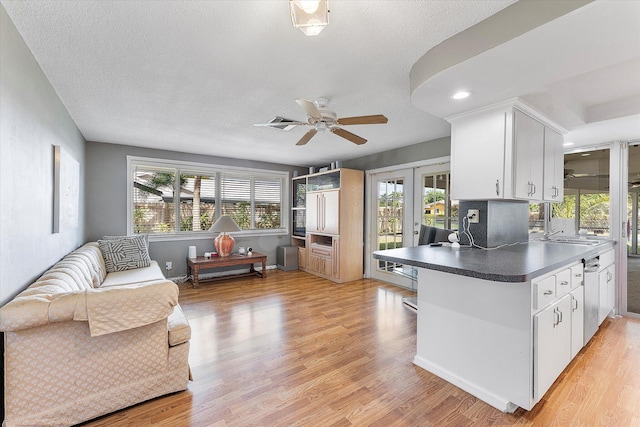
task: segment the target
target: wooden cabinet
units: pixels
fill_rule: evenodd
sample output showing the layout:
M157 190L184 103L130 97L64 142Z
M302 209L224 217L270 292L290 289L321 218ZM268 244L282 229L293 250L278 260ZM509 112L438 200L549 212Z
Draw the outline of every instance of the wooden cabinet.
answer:
M364 175L362 171L342 168L296 178L300 182L305 179L306 187L304 201L299 201L298 205L303 204L305 208L306 224L306 237L303 241L296 238L299 248L299 256L307 258L298 261L300 269L329 279L339 283L362 278L363 272L364 184ZM347 253L348 257L340 256Z
M461 200L493 200L498 199L540 201L562 201L563 167L562 136L548 120L521 102L514 100L448 118L452 125L451 136L451 173L452 177L451 198Z
M339 234L339 213L340 205L339 200L340 190L327 190L329 191L310 192L307 196L307 232L313 232L331 234Z

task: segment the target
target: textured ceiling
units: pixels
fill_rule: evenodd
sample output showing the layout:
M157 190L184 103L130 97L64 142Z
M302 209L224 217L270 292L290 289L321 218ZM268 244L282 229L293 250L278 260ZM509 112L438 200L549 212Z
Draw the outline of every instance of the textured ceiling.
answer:
M325 165L332 161L354 158L449 135L449 123L416 107L411 100L409 77L411 68L425 53L445 40L509 6L513 1L330 1L330 24L318 37L307 37L291 26L287 0L262 1L16 1L0 0L87 140L298 165ZM294 145L308 129L302 126L288 132L251 126L279 116L303 121L306 115L293 100L299 97L312 99L323 96L330 99L329 107L341 117L384 113L390 121L385 125L353 125L345 128L369 140L359 147L333 134L319 134L303 147ZM566 99L576 86L565 84L570 75L559 75L556 86ZM609 101L606 86L589 94L599 105ZM498 75L483 82L495 92L512 88L500 88ZM628 75L627 68L609 64L618 75Z
M330 1L330 24L318 37L308 37L291 25L287 1L5 1L1 2L87 140L140 146L299 165L323 165L449 135L449 124L412 106L409 94L409 70L418 58L436 44L509 5L511 1ZM390 121L387 125L349 125L348 130L370 140L360 147L333 134L319 134L303 148L294 145L308 129L301 127L288 132L251 126L255 123L267 122L277 115L292 119L305 119L305 114L294 101L298 97L313 99L325 95L339 117L384 113Z

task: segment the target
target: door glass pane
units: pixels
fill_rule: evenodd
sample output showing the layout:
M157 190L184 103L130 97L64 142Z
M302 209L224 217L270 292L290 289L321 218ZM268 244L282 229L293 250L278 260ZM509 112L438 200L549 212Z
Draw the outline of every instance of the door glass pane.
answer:
M403 179L378 180L376 224L377 222L377 227L376 246L378 250L393 249L403 246L403 224L405 188ZM393 272L402 269L402 265L391 262L378 260L377 265L377 269L382 271Z
M458 219L458 204L451 201L449 197L450 178L450 174L446 173L440 173L436 174L422 175L422 212L421 224L440 228L457 229Z
M627 226L628 246L627 269L627 312L640 314L640 251L638 247L640 239L639 222L640 224L640 205L639 201L640 185L640 145L630 145L628 152L628 215Z

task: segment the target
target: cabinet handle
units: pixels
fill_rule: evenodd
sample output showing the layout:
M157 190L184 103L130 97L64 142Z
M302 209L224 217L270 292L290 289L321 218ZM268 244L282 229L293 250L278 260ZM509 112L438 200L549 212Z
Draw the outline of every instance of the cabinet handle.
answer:
M552 295L553 293L553 291L551 290L547 290L543 292L543 295Z
M563 315L562 311L561 311L558 309L557 308L559 316L559 322L557 323L561 323L563 320Z
M574 297L572 295L572 299L574 304L573 309L572 311L576 311L578 308L578 300Z
M557 308L554 308L553 315L554 313L553 327L555 328L559 323L559 314Z
M532 192L531 194L531 185L532 185L531 181L528 181L527 186L528 184L528 190L527 195L530 196L531 196Z
M612 280L612 276L611 272L607 271L607 282L611 281Z
M531 186L532 184L532 190L531 195L534 195L536 192L536 187L534 183L532 181Z
M560 284L560 286L566 286L570 283L567 281L562 281Z
M496 195L498 196L500 195L499 190L500 192L499 180L496 180Z

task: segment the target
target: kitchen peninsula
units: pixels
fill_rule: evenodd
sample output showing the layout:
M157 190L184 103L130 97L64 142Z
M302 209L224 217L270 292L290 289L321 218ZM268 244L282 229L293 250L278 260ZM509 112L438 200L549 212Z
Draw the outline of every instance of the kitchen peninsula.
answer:
M589 240L569 242L536 241L508 246L493 250L426 246L408 247L374 252L374 258L418 267L417 352L413 360L416 365L437 375L504 412L513 412L518 406L528 410L532 409L583 345L583 314L584 304L582 260L610 252L614 242Z

